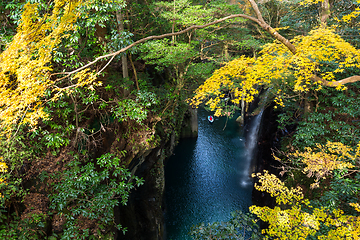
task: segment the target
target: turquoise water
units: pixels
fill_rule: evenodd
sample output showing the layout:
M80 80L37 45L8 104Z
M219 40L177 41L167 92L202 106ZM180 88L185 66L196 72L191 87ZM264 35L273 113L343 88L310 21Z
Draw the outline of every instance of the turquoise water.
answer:
M214 123L210 124L207 119L208 113L203 109L199 109L198 116L199 130L197 139L184 139L180 141L174 152L174 155L168 159L165 168L165 202L166 210L165 214L166 240L182 240L191 239L188 233L193 225L203 222L225 221L229 219L231 212L240 209L245 212L248 212L248 208L251 204L252 182L249 176L250 161L246 154L245 141L243 137L242 128L235 122L236 116L226 122L225 118L215 118ZM226 128L222 130L226 124Z

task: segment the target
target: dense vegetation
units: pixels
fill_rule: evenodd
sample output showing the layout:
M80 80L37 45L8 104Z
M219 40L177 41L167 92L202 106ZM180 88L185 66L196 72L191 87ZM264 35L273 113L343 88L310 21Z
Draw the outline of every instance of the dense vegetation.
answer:
M245 239L242 229L257 227L250 220L256 217L268 223L262 234L264 238L295 239L358 239L360 235L360 138L360 81L359 1L304 0L300 1L228 1L224 0L204 1L177 0L167 1L143 0L83 0L69 1L16 0L0 2L0 130L1 211L0 239L84 239L113 238L116 229L126 231L115 219L113 208L119 204L126 204L131 190L144 182L129 171L129 165L134 158L168 140L174 132L179 133L182 119L188 103L194 106L205 104L218 115L230 115L236 110L245 110L250 102L267 88L267 103L275 102L278 113L279 130L288 133L282 139L282 148L274 152L274 157L282 163L280 177L267 172L255 174L258 180L256 189L270 193L276 200L275 208L254 206L249 209L255 216L236 214L229 223L201 226L191 233L196 239ZM259 232L254 231L254 238L260 238Z

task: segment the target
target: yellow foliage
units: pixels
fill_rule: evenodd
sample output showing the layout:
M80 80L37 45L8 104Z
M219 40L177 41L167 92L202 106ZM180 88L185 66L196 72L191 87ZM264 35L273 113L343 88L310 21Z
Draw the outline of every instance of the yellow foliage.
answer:
M75 29L75 22L80 14L77 8L85 2L81 0L68 1L62 0L55 0L54 5L51 11L43 14L39 12L37 3L29 3L25 4L24 9L17 32L12 41L0 55L0 127L8 132L12 126L22 123L36 124L38 119L47 117L43 110L42 101L46 91L54 86L56 80L51 77L52 68L51 63L54 50L61 43L62 39L68 37L71 31ZM95 79L86 69L86 75L83 71L76 76L81 85L87 84Z
M269 192L272 197L276 197L277 204L285 204L292 203L295 201L300 201L303 199L303 195L300 187L288 189L283 182L274 175L275 174L270 174L266 171L264 171L264 174L259 173L251 175L253 176L251 177L256 177L259 179L260 185L256 183L255 184L255 188L260 191Z
M324 178L335 170L344 170L356 167L353 163L354 163L356 159L360 157L359 151L354 154L355 150L339 142L328 142L325 147L317 143L317 149L306 148L305 152L301 152L297 151L290 155L301 159L301 160L305 165L303 172L309 177L316 176L316 182L319 181L319 179ZM313 186L317 186L316 183Z
M4 161L3 163L3 159L4 158L0 157L0 173L6 173L8 171L8 167ZM0 178L0 184L4 182L5 180L4 178ZM3 196L2 192L1 194L0 192L0 198L4 197Z
M306 5L315 4L322 2L324 0L302 0L298 3L301 5L305 5L306 7Z
M339 21L339 19L336 20L340 22L341 21L347 23L349 23L352 19L357 18L360 14L360 7L356 7L352 12L342 17ZM360 4L360 0L358 0L357 3Z
M218 114L223 114L222 109L221 100L227 90L231 93L233 103L238 104L242 99L247 102L251 102L256 94L258 94L260 87L274 87L277 91L275 98L275 102L281 107L285 104L283 100L286 96L281 90L284 86L291 87L294 92L307 92L312 86L317 90L321 90L322 81L317 82L312 79L315 74L328 81L336 81L334 73L343 72L346 68L353 67L360 67L360 51L344 40L332 30L327 28L320 28L310 32L308 36L299 36L293 39L292 43L297 49L296 54L292 54L282 43L276 41L273 43L265 45L258 58L248 58L243 56L228 63L223 67L219 69L196 90L191 102L192 106L197 106L204 102L214 111ZM320 72L321 67L325 67L328 62L335 62L338 67L334 72L326 71ZM338 89L345 89L344 86L339 85ZM280 81L283 86L278 86Z
M331 211L324 208L318 208L311 206L309 200L304 198L300 187L290 189L274 175L264 172L264 174L255 174L259 179L259 183L254 186L258 191L265 191L276 197L276 201L279 206L272 208L267 207L251 206L250 211L258 216L262 220L268 223L270 226L262 231L273 239L305 239L309 236L313 236L317 233L319 239L359 239L360 235L360 216L345 215L343 211L338 209ZM326 232L318 232L322 224L333 230ZM353 203L352 206L359 211L359 203Z
M359 212L360 212L360 204L358 203L349 203L350 206L354 207L355 210Z
M244 100L249 102L253 100L253 95L258 92L253 88L253 84L256 84L256 79L248 79L248 81L243 81L240 83L241 87L233 80L236 79L246 78L251 65L253 64L254 60L243 56L239 58L229 62L223 67L215 71L213 75L202 85L196 90L196 94L192 100L191 99L191 104L197 106L203 102L208 96L216 96L205 103L210 106L211 110L216 111L215 116L221 115L221 110L218 106L221 100L225 95L223 91L229 91L233 92L236 97L234 102L238 104L242 97Z
M359 50L354 47L343 39L338 35L334 33L332 29L324 28L320 28L310 32L308 36L302 37L304 36L298 37L293 40L293 44L297 47L297 54L293 56L300 59L301 63L298 68L300 71L296 73L297 78L298 78L296 87L302 87L301 84L305 82L306 84L310 84L311 77L314 73L319 71L319 67L325 66L326 62L335 62L339 65L335 72L342 72L345 68L354 67L359 67L360 63ZM328 81L334 81L336 80L333 73L324 71L319 74L322 78ZM321 83L313 83L317 85Z
M312 235L319 229L319 221L324 215L323 211L317 209L317 214L311 214L303 210L303 206L301 204L307 205L310 203L306 199L305 200L300 187L290 189L280 180L276 176L265 171L264 174L257 173L256 175L259 179L259 183L255 184L255 188L260 191L264 191L269 193L276 198L277 205L283 205L290 206L284 209L278 206L274 207L274 209L267 207L251 206L250 211L258 216L260 219L269 223L269 228L264 230L265 233L272 237L278 237L278 239L306 239L307 236Z
M0 172L5 173L3 172L7 172L8 167L5 162L2 161L2 158L0 158L1 159L0 162Z

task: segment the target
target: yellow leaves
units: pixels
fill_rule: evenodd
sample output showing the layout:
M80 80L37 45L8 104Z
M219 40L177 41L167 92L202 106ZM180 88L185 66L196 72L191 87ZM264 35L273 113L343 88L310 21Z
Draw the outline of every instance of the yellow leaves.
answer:
M350 206L354 207L357 212L360 212L360 204L358 203L349 203Z
M200 105L204 101L208 98L211 98L205 103L214 111L216 111L215 116L222 115L221 107L219 106L221 102L221 98L223 98L224 92L229 91L234 93L235 99L243 98L247 101L252 101L252 96L256 91L253 90L252 85L255 83L252 81L246 81L247 85L245 85L241 82L239 83L239 79L243 79L244 77L250 69L250 66L255 60L244 57L239 58L229 62L221 68L215 71L211 77L205 81L205 83L198 88L195 92L195 96L190 100L191 105L196 106ZM242 84L242 89L238 86Z
M337 21L340 22L350 23L352 19L353 19L357 18L360 14L360 7L356 7L351 13L343 16L340 20L336 18ZM360 4L360 0L358 0L357 3Z
M327 28L320 28L312 31L306 36L300 36L293 39L292 42L297 49L296 54L292 54L282 43L276 42L265 45L257 59L247 58L243 56L228 63L223 67L219 69L196 90L195 95L191 101L192 105L197 106L209 98L213 98L230 91L233 103L238 104L242 99L246 102L251 102L261 86L272 87L277 91L275 101L278 106L284 106L284 99L288 96L279 90L291 87L294 92L305 92L314 87L315 90L321 90L323 82L329 82L336 81L336 73L344 72L346 68L353 67L360 68L360 55L358 50L344 40L332 30ZM213 111L222 108L221 101L206 101ZM337 65L337 68L332 71L320 70L327 68L329 63ZM337 89L341 90L345 89L344 85L338 84ZM321 77L322 81L313 79L315 75ZM302 1L304 2L317 2L315 1ZM280 86L279 81L283 81ZM216 112L220 114L221 110Z
M324 208L312 207L308 199L304 199L300 188L295 189L286 187L284 183L275 176L265 171L264 174L259 174L253 175L259 178L259 185L255 185L256 189L267 192L274 196L278 205L273 208L254 206L250 206L250 211L258 216L262 220L268 223L269 227L263 230L263 233L275 239L305 239L309 236L314 236L316 233L318 239L359 239L360 235L360 216L345 215L341 209L335 209L331 211ZM360 204L356 203L350 203L356 210L360 212ZM323 230L322 225L330 229L327 233L326 231L319 232L319 230ZM334 153L339 151L339 147L332 147ZM279 198L289 200L287 201L279 200Z
M285 204L297 202L302 201L303 197L302 191L300 187L290 189L286 187L284 183L273 174L269 174L268 171L264 171L263 175L262 173L253 174L252 177L256 177L259 179L259 183L255 183L255 188L259 191L264 191L270 193L271 197L276 197L276 200L278 204Z
M355 152L355 157L359 158L360 156L360 141L357 145L356 154Z
M273 79L278 79L289 74L289 70L285 67L288 63L286 57L276 57L274 54L280 53L287 54L287 49L281 45L277 44L269 44L264 49L261 56L256 59L248 58L244 56L229 62L223 67L215 71L213 75L202 84L195 92L195 96L190 100L192 106L198 106L208 98L211 99L205 102L205 104L210 106L211 110L217 111L217 114L222 114L220 100L215 98L226 92L230 92L232 97L231 101L236 104L239 104L242 99L246 102L251 102L259 92L259 86L263 85L270 84Z
M301 160L305 165L303 172L309 177L316 176L316 182L330 174L335 170L344 170L355 167L352 162L358 157L356 153L355 155L353 149L339 142L329 142L324 146L318 144L316 149L306 148L305 152L301 152L297 151L290 155L301 159ZM311 187L315 187L319 184L315 184Z
M304 213L304 223L303 221L304 226L309 227L314 229L319 230L319 224L320 226L319 222L315 216L307 213Z
M297 48L297 53L293 58L298 70L295 74L297 78L296 89L301 91L304 90L304 86L311 84L310 80L314 73L318 72L320 67L326 66L330 62L335 62L339 66L334 72L326 71L319 74L323 79L331 82L336 80L334 73L343 72L345 68L352 67L359 67L360 65L359 51L336 34L331 29L325 28L320 28L310 32L308 36L295 38L293 41ZM315 85L320 83L313 82Z
M27 123L32 125L36 124L38 119L47 117L42 108L42 99L45 95L45 91L52 89L56 79L51 79L52 68L51 64L53 51L61 42L63 38L67 37L69 32L75 29L74 24L80 12L76 10L84 1L76 1L55 0L51 11L46 13L39 13L37 4L26 3L24 9L19 27L15 36L5 51L0 54L0 125L7 133L15 125L22 123ZM91 83L95 79L94 74L87 69L75 76L81 86Z
M8 171L8 167L5 162L4 162L2 157L0 157L0 173L6 173ZM0 184L5 182L5 180L2 176L0 179ZM0 195L1 199L3 196L3 195L1 192Z
M299 2L299 4L304 6L314 4L316 4L323 1L324 0L303 0Z
M281 96L282 94L281 95L282 90L280 89L278 89L275 97L274 102L279 106L283 107L285 106L283 100Z
M356 10L347 15L343 16L341 20L337 20L339 21L342 21L346 23L349 23L352 19L357 18L360 14L360 8L358 7L355 9Z
M0 157L0 172L5 173L3 172L7 172L8 167L4 161L3 163L3 159L4 158Z
M360 218L359 216L345 215L343 211L338 209L335 209L335 210L328 214L326 219L324 220L324 224L328 227L333 228L325 235L319 236L318 238L323 240L328 239L359 239L360 235Z
M96 79L97 74L96 73L95 71L91 71L90 69L85 69L81 71L80 71L73 76L71 79L76 81L78 86L81 87L85 86L86 85L92 84Z

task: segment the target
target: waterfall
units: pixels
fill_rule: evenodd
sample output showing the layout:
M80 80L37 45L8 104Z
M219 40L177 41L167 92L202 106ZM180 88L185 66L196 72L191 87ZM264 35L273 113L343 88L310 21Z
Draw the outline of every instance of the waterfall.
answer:
M252 179L250 177L251 163L253 159L256 155L255 154L258 141L258 136L262 118L263 112L263 107L260 112L254 119L251 124L251 125L248 136L247 135L247 140L245 156L245 162L242 174L241 185L244 186L248 185L252 183Z

